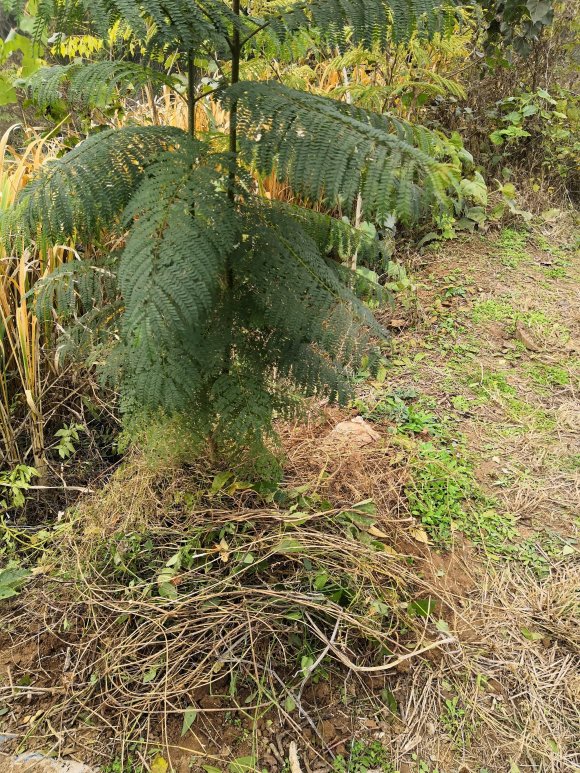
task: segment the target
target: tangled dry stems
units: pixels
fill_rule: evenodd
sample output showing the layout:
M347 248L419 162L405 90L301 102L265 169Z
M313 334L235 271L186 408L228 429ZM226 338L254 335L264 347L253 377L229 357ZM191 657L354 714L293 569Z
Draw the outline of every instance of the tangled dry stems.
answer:
M545 580L508 568L481 574L460 593L435 580L438 574L418 548L412 562L397 552L409 544L404 532L409 516L400 493L409 473L385 440L370 448L334 451L322 442L328 431L328 420L313 418L301 428L283 427L288 493L299 484L322 509L267 505L249 490L213 493L207 470L152 469L138 457L129 460L99 496L84 502L50 560L62 568L59 581L37 582L3 623L15 638L24 631L39 644L49 633L59 662L37 689L49 698L26 733L57 751L86 743L87 759L129 739L180 746L174 725L193 705L210 723L215 712L236 709L255 720L274 707L304 749L303 728L311 728L319 755L327 765L333 754L320 734L308 671L301 668L301 655L310 654L314 665L366 679L378 675L398 699L402 723L395 723L388 744L396 764L408 761L412 752L473 770L505 771L512 763L522 770L563 773L578 767L580 686L578 617L579 565L571 563L553 569ZM371 498L378 504L377 526L386 534L384 551L348 536L343 516L355 502ZM159 571L190 540L200 558L176 575L177 599L160 598L156 590ZM431 620L409 615L407 602L426 595L438 600L438 615L447 621L450 634L441 634ZM325 573L347 591L341 600L315 586L312 579ZM456 697L462 712L449 727L442 723L446 699ZM203 698L209 694L229 695L227 702L209 708ZM26 700L26 690L9 694L9 704L16 709ZM364 686L371 700L378 701L376 684ZM61 681L53 689L54 671L62 671ZM254 560L246 565L238 557L250 554ZM131 538L140 536L132 554ZM138 577L124 571L118 559ZM298 707L289 711L287 699Z
M17 617L8 623L15 632L32 621L60 644L64 674L55 702L41 715L35 733L59 727L59 750L80 721L105 729L115 737L155 737L169 743L168 719L197 706L205 694L230 692L233 706L260 713L291 698L302 718L319 734L301 694L321 661L362 673L384 673L415 657L452 642L407 609L409 600L428 591L427 583L389 543L396 538L398 473L384 464L386 447L345 453L345 449L306 455L307 443L289 440L289 489L293 477L305 483L313 502L321 502L325 508L264 506L251 491L213 494L204 470L154 470L137 457L127 462L102 493L81 505L50 559L59 567L59 581L40 582L24 595ZM345 514L350 506L372 495L377 500L379 539L354 526ZM182 556L170 581L176 598L160 596L160 576L176 556ZM301 665L304 655L311 657L310 666Z

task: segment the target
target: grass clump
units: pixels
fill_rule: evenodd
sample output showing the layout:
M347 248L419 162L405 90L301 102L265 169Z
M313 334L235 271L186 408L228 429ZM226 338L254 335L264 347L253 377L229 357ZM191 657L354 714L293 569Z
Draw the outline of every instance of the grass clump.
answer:
M505 266L511 268L518 268L521 264L530 259L529 255L525 249L527 245L529 237L527 233L510 228L504 228L501 233L497 243L500 249L500 262Z
M472 321L476 324L480 323L497 322L509 325L511 332L515 329L516 322L520 322L528 326L534 331L545 334L553 332L563 335L569 333L564 327L543 311L539 310L519 311L509 301L497 299L487 299L474 304L471 314Z
M534 383L540 387L549 388L564 387L569 385L571 380L569 371L564 367L556 365L549 365L542 363L535 363L526 367L526 372Z
M472 311L472 319L474 323L489 322L507 322L515 319L516 311L509 302L493 299L487 299L474 304Z
M486 396L493 394L497 394L505 396L516 396L516 390L508 381L506 372L484 371L480 376L479 382L471 381L469 386L476 391L480 390Z
M152 717L182 717L199 691L225 695L233 712L240 706L285 706L288 713L301 706L301 693L329 668L386 665L385 658L412 657L422 638L421 622L406 610L424 582L388 544L393 516L368 500L346 505L304 486L286 486L264 495L229 471L209 473L209 469L151 469L135 458L116 474L105 489L69 516L50 550L51 575L37 586L29 585L16 619L2 619L6 627L37 624L57 633L65 651L74 652L66 697L48 707L42 721L57 726L89 704L94 725L114 728L128 741L147 736ZM49 616L35 592L51 597ZM348 640L348 648L328 644Z
M411 474L405 491L411 512L421 523L432 541L440 547L448 548L452 546L456 534L461 533L475 545L483 550L490 559L497 561L512 561L531 570L539 578L546 576L554 562L574 553L564 540L550 531L541 531L522 539L517 527L517 519L510 513L502 510L495 499L484 494L475 479L471 462L460 450L436 446L433 442L419 443L411 463Z
M509 396L505 398L505 409L509 419L514 422L541 433L552 433L556 428L557 424L556 419L543 409L532 405L529 403L516 397Z

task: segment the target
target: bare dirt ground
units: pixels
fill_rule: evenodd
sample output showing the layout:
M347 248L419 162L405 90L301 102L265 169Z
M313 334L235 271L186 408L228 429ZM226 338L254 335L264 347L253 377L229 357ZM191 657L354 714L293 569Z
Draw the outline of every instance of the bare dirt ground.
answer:
M379 510L377 525L388 548L386 560L396 560L420 598L433 598L422 624L421 642L440 645L379 674L326 666L304 689L299 707L286 704L261 714L233 711L224 685L194 694L195 719L185 734L180 713L148 726L150 747L127 743L119 753L119 728L90 722L90 704L65 715L56 711L75 678L74 657L84 658L96 640L46 629L60 600L41 593L46 608L39 610L33 587L2 613L0 664L0 731L17 734L10 750L31 746L90 763L109 773L266 770L274 773L323 770L416 773L515 773L529 771L568 773L580 769L580 566L578 544L580 506L580 402L580 261L569 223L556 217L525 234L515 228L445 243L438 251L411 256L409 274L415 287L398 294L396 308L385 317L395 332L381 375L361 374L358 398L350 412L315 409L306 421L281 430L287 460L285 486L298 487L338 508L372 498ZM114 491L87 509L86 541L93 532L109 534L163 509L178 486L167 480L145 483L140 472L139 483L128 475L121 484L130 494L113 506ZM360 414L378 437L361 446L351 442L338 451L324 444L335 424ZM241 706L253 697L242 690L236 697ZM87 630L94 610L86 606ZM346 653L350 642L337 638ZM239 498L235 507L251 506ZM296 743L297 759L288 750Z

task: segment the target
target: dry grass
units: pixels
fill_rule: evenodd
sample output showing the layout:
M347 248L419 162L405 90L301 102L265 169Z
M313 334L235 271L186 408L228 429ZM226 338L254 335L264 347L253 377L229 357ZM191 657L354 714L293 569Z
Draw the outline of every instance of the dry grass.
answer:
M400 679L398 689L409 697L403 716L405 730L396 740L399 762L409 758L406 752L414 739L418 740L415 751L425 759L454 760L452 769L469 771L484 768L490 771L519 770L565 772L576 770L580 764L580 671L579 664L580 644L580 563L554 568L548 578L539 583L533 575L518 572L510 568L488 574L480 592L473 593L463 609L456 609L453 631L457 637L457 647L447 650L436 668L417 668L411 681ZM464 713L447 723L445 701L454 699Z
M0 462L12 466L20 462L30 461L41 473L45 465L44 456L45 445L44 430L46 419L43 412L43 398L49 380L55 377L53 365L43 347L52 340L53 331L42 325L31 308L34 304L28 294L37 280L68 259L71 253L71 246L55 246L38 250L33 254L27 250L18 255L6 254L4 247L0 248L0 436L4 443L0 451ZM11 135L15 127L10 127L0 139L0 212L10 211L20 192L45 161L56 157L61 143L30 133L30 140L22 153L10 145ZM15 406L25 409L25 415L13 416Z
M359 674L382 675L451 641L423 619L408 613L407 602L428 592L428 584L392 546L398 514L393 504L398 478L385 463L386 448L362 451L331 471L331 456L311 454L307 462L294 428L289 446L290 465L296 476L317 469L318 492L305 474L301 479L311 505L298 498L292 506L264 505L251 490L212 493L207 471L152 471L136 456L93 501L86 501L69 527L60 529L59 543L47 558L59 581L37 581L11 615L3 617L3 625L15 637L31 630L42 631L36 642L52 641L63 676L54 689L52 701L27 731L36 742L60 752L77 739L80 719L90 715L92 726L110 740L145 738L153 742L172 743L170 722L194 705L203 715L200 699L209 693L232 690L230 707L258 717L274 705L296 729L311 727L320 754L326 747L301 695L311 679L300 662L311 655L313 668L326 658L333 667ZM373 524L348 520L354 501L380 489L382 499ZM21 716L27 691L0 690L16 717ZM289 699L302 711L300 720L287 708ZM31 695L49 683L40 679L31 689ZM159 595L162 583L172 591L169 598Z
M322 710L299 663L305 652L343 681L356 684L358 706L347 710L347 715L384 717L375 734L387 747L400 771L407 770L413 754L441 770L535 771L557 773L574 770L578 764L580 563L555 566L543 581L509 567L484 572L466 553L464 561L444 560L415 550L413 566L391 547L407 539L404 503L397 494L405 472L400 461L391 467L386 443L336 456L321 448L330 417L319 420L312 417L302 436L299 427L285 427L290 492L301 482L304 491L333 505L327 510L264 506L250 490L211 493L211 479L203 469L184 471L152 470L136 455L99 496L84 502L47 562L60 565L59 581L37 580L2 622L17 649L34 649L37 673L31 687L15 689L20 673L13 665L10 682L0 688L0 694L13 713L20 742L89 759L106 758L112 747L140 737L142 758L149 744L177 750L186 743L178 738L182 715L194 706L200 716L186 747L211 764L221 759L211 738L226 711L235 711L255 722L273 708L306 760L309 748L319 769L329 767L334 754L319 719L344 713L344 705ZM377 522L388 550L377 553L371 546L348 537L341 517L357 498L382 495ZM178 592L176 599L160 598L156 591L158 574L187 542L197 557L191 566L182 565L172 579ZM314 587L311 579L323 571L352 590L349 602L338 603ZM437 600L437 613L429 621L408 615L407 601L428 595ZM401 719L394 721L378 696L386 686L398 701ZM447 718L446 700L456 700L460 713ZM364 722L354 719L353 734L369 735ZM438 617L446 621L449 632L441 633L433 625ZM389 606L385 617L375 612L377 599ZM208 702L207 695L230 695L225 701ZM131 548L133 536L143 534L136 551ZM249 565L239 559L251 553L254 560ZM22 715L32 716L22 733Z

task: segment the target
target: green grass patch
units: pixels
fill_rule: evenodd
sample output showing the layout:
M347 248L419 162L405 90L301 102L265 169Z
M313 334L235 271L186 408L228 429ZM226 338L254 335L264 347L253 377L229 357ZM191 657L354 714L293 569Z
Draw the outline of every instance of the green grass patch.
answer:
M515 319L517 313L513 306L508 302L494 299L488 299L474 304L472 311L472 319L474 323L488 322L492 321L497 322L509 322Z
M525 367L524 370L531 380L538 386L548 388L564 387L570 385L570 375L567 369L556 365L548 365L541 363L535 363Z
M566 279L568 275L566 269L562 266L554 266L556 267L546 268L545 273L550 279L557 280Z
M507 375L503 372L484 372L484 373L480 380L479 386L488 393L498 393L505 396L515 396L517 393L515 388L507 381Z
M580 471L580 453L560 457L559 462L559 468L564 471L568 471L573 472Z
M527 233L508 228L504 228L501 233L497 243L500 249L499 255L501 264L510 268L517 268L523 263L530 260L530 256L526 250L529 237Z
M542 432L553 432L556 428L556 421L548 412L541 408L532 405L525 401L515 397L506 397L504 407L510 419L516 422L520 422L537 431Z
M488 557L495 561L506 560L516 561L531 569L539 576L547 574L553 559L562 559L571 552L566 542L556 535L547 532L539 532L523 540L519 534L515 516L500 509L496 500L482 492L474 476L472 463L461 449L440 447L430 442L422 442L416 446L415 455L411 463L411 479L405 491L412 514L419 520L433 542L440 547L449 548L452 544L456 533L461 533L475 545L484 550Z
M412 478L406 492L412 514L419 519L433 541L440 545L448 547L452 544L454 532L460 531L475 543L492 553L501 556L507 543L517 537L514 519L511 515L498 512L493 506L494 502L482 494L475 480L471 464L460 452L446 448L436 447L432 442L419 443L416 457L412 464Z
M496 299L488 299L474 304L471 313L473 323L497 322L509 325L513 331L516 322L522 322L533 330L542 333L555 333L569 335L569 331L559 322L541 310L519 311L509 301Z
M444 423L430 410L435 402L424 396L420 396L417 390L413 388L402 388L388 392L380 389L372 393L356 399L352 404L363 418L374 423L387 423L394 424L397 432L413 435L425 432L435 436L442 436L445 432Z

